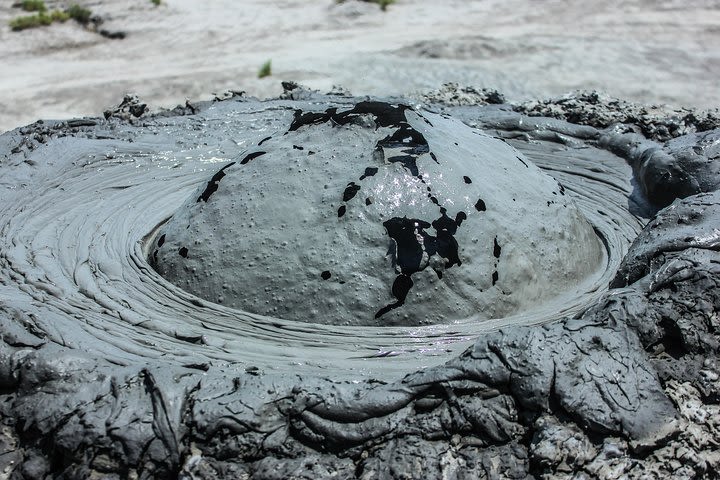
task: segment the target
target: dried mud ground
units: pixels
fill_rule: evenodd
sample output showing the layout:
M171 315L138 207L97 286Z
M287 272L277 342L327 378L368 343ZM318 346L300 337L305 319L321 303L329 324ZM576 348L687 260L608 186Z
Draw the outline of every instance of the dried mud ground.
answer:
M338 5L334 0L221 0L198 2L191 0L164 0L158 8L148 0L90 0L81 2L103 21L100 28L110 33L125 33L124 40L112 40L72 22L19 32L11 32L7 21L23 13L9 1L0 4L0 132L37 120L98 114L129 92L136 93L153 108L171 107L189 100L211 99L212 93L234 88L262 98L281 94L280 80L293 80L325 92L338 83L357 95L394 95L436 88L445 82L499 89L512 101L557 95L576 89L596 89L626 100L701 108L720 107L720 89L716 88L720 67L720 1L645 0L593 2L562 0L535 2L531 0L399 0L384 13L376 5L352 0ZM272 60L272 76L258 80L257 71L266 60ZM48 8L64 8L64 2L47 0Z

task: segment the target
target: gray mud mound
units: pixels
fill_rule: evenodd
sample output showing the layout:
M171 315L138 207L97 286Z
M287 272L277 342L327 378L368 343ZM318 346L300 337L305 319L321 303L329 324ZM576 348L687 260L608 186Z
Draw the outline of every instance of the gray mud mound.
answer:
M454 120L428 112L417 113L404 106L378 102L361 102L351 108L296 112L287 129L257 140L255 145L221 167L198 188L159 231L150 249L150 263L169 281L201 298L254 313L311 323L384 326L440 324L475 316L475 320L499 318L533 307L582 282L599 268L604 257L602 244L562 185L509 145Z
M57 478L306 478L716 478L720 465L720 384L718 307L720 303L720 201L717 190L717 134L694 125L695 132L669 141L645 138L629 125L581 126L558 119L524 116L506 105L428 105L421 114L404 108L391 127L365 113L346 125L332 125L332 117L354 110L362 100L297 91L289 98L261 102L242 98L181 107L161 115L127 115L34 124L0 136L0 475L16 479ZM497 287L509 279L513 242L538 243L509 234L530 224L533 237L544 227L569 251L544 253L549 264L573 254L596 263L583 273L569 260L578 281L559 278L532 283L546 300L512 307L499 319L475 313L461 320L426 325L322 324L295 320L269 312L259 315L194 295L183 281L216 268L220 257L204 256L205 263L185 264L215 232L192 230L204 226L226 229L214 241L251 219L223 216L222 203L242 214L252 207L288 215L294 195L278 195L253 168L277 175L272 165L324 157L350 139L362 149L341 162L323 165L332 181L320 190L295 180L284 185L319 195L318 216L341 225L363 215L379 237L377 266L386 302L395 302L391 285L405 272L398 242L383 223L393 218L418 219L412 230L423 270L412 273L414 295L422 271L438 282L462 270L450 260L433 221L445 215L457 225L454 236L463 268L480 256L478 267L467 270L485 285L498 263ZM498 172L475 172L468 159L483 157L486 148L497 152L497 166L510 168L517 184L507 186L505 196L538 184L537 198L553 217L507 221L516 212L487 192L506 181ZM324 264L340 254L320 243L303 268L323 288L351 273ZM388 209L380 222L364 209L390 201L377 191L393 179L404 180L413 210ZM420 132L428 145L399 146L413 161L389 161L398 154L374 148L399 126ZM183 277L176 284L160 276L149 263L176 264ZM478 244L457 235L477 217ZM589 224L560 238L555 227L570 218L568 225ZM256 196L248 200L230 186L254 187ZM466 141L485 148L456 157ZM689 173L663 185L664 171ZM234 249L246 237L243 231L221 249ZM483 223L493 211L509 218ZM479 135L458 124L459 120L486 133ZM265 217L251 220L272 232ZM602 243L601 259L588 239ZM363 311L373 319L380 302ZM482 197L486 211L470 209ZM262 242L251 250L266 254ZM531 201L515 198L523 209ZM292 130L300 119L313 120Z

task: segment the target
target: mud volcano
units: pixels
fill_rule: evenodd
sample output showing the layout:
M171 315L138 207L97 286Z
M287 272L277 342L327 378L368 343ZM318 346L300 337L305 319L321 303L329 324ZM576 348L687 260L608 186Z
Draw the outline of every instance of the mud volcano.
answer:
M502 317L535 307L584 281L598 270L605 257L602 244L563 186L511 146L453 119L428 112L416 112L403 105L365 101L353 106L316 111L297 110L288 129L257 140L255 145L221 167L200 186L158 232L149 250L151 264L170 282L204 299L253 313L311 323L384 326L447 323L473 317L473 321Z
M711 478L720 468L720 336L720 200L719 196L720 120L697 113L651 118L648 110L587 95L536 105L545 114L581 121L584 125L519 112L539 113L528 106L487 105L481 91L466 106L443 105L444 90L421 109L407 109L408 99L358 99L289 88L283 98L265 101L236 97L149 116L130 97L106 117L37 123L0 136L0 472L13 478L356 479L573 477L578 478Z

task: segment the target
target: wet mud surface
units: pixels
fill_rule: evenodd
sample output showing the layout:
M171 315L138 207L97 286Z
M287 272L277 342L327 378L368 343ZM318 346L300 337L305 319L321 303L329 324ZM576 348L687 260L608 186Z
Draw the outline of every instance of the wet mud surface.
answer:
M407 105L364 101L351 106L312 112L298 108L288 126L257 142L221 168L160 227L148 250L149 262L167 281L204 299L247 312L303 322L348 326L421 326L462 322L468 324L538 309L556 295L584 283L591 292L606 269L607 256L600 238L563 186L501 140L472 129L458 121L428 112L412 112ZM551 282L555 289L543 288Z
M575 288L568 287L537 308L497 318L473 318L427 326L358 326L316 324L248 313L199 298L168 282L151 267L152 246L168 247L174 241L161 228L186 200L202 208L213 204L235 168L256 166L269 158L274 137L300 122L319 125L329 110L351 111L359 100L294 90L282 99L260 102L239 98L184 107L156 116L107 113L106 118L37 123L0 136L0 323L0 410L2 414L0 473L11 477L120 478L417 478L636 477L711 478L720 466L720 386L717 356L720 267L720 200L717 192L718 132L690 122L666 139L648 138L632 125L579 125L556 118L527 116L506 105L428 104L428 115L447 115L518 149L517 168L538 168L557 182L587 220L604 248L603 268ZM429 218L413 222L426 248L446 235L439 250L454 245L446 236L460 235L471 215L490 214L490 198L472 198L464 220L453 208ZM358 165L357 179L339 184L336 203L368 207L362 184L380 178L372 165ZM384 219L383 231L399 245L408 237L402 215ZM511 256L511 242L491 235L486 249L491 262ZM481 186L482 178L459 171L460 186ZM318 282L334 282L338 274L327 268L317 272ZM418 264L403 257L395 282ZM439 255L451 263L444 277L459 269L452 252ZM191 259L194 245L183 245L174 255ZM294 141L287 151L308 154L310 147ZM339 222L337 209L327 215Z

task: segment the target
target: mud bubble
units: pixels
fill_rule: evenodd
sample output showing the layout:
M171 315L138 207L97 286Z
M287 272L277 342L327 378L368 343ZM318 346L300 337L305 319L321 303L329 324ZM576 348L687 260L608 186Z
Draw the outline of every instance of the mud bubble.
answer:
M380 326L441 324L472 318L476 321L505 317L542 304L601 275L606 257L604 246L565 188L510 145L446 116L379 101L363 101L352 106L318 111L297 110L286 129L265 137L220 168L198 188L159 230L149 249L149 262L164 278L187 291L212 302L258 314L309 323Z

